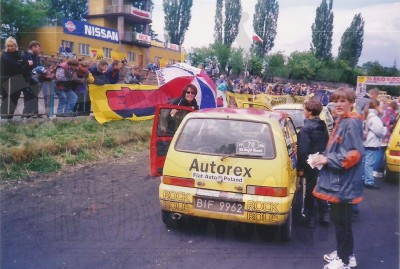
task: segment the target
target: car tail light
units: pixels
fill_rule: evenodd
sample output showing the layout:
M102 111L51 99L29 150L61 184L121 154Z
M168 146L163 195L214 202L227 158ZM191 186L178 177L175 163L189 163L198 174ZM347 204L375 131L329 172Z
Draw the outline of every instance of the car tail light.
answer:
M392 150L390 150L389 153L390 156L400 156L400 151Z
M163 178L162 180L164 184L171 185L181 186L188 187L193 187L195 186L195 182L194 179L186 178L171 177L167 176L163 176Z
M247 192L248 194L252 194L266 196L280 197L284 197L288 195L288 192L286 187L275 187L277 188L271 187L267 187L251 186L247 186Z

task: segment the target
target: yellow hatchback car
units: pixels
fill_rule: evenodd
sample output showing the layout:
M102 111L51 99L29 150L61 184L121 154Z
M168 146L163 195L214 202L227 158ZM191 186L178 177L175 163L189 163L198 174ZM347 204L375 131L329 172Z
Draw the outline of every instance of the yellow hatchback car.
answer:
M304 123L305 116L304 115L304 104L296 103L289 103L285 104L280 104L273 107L272 110L283 111L289 114L293 121L296 127L296 130L299 131L303 125ZM330 112L327 107L323 106L323 109L319 115L321 119L322 120L326 123L329 133L331 133L334 127L334 120Z
M296 147L297 135L293 122L285 113L255 109L233 108L215 108L188 113L182 121L173 137L166 156L159 187L159 197L161 206L163 222L169 227L173 226L184 216L193 216L205 218L268 225L280 226L280 238L285 241L290 240L292 231L292 209L296 188ZM165 113L157 112L160 116Z
M386 162L385 177L388 179L395 179L395 178L399 179L400 169L400 122L399 117L391 135L386 151Z

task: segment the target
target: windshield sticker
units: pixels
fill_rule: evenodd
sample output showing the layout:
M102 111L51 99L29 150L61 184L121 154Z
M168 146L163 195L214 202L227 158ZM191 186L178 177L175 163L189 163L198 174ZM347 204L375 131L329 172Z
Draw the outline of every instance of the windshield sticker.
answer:
M266 144L256 140L244 140L242 141L238 141L237 143L236 150L236 154L247 154L253 156L265 156L265 152Z

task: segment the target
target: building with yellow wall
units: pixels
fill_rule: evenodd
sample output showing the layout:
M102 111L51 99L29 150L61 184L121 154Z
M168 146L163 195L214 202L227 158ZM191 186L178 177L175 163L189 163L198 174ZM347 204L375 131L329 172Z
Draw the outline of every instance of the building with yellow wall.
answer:
M44 55L55 56L60 56L59 49L62 44L66 47L70 48L72 53L79 59L91 59L96 60L103 59L110 60L117 59L121 60L125 58L130 64L135 64L145 68L150 63L159 63L162 67L168 64L184 61L185 55L185 50L179 45L156 41L151 39L149 35L149 25L152 21L151 16L153 15L149 11L149 0L142 0L141 8L133 7L128 0L88 0L88 10L87 21L77 21L64 18L61 25L53 26L44 26L35 28L30 32L24 35L20 43L26 48L31 40L38 40L41 44L42 50Z

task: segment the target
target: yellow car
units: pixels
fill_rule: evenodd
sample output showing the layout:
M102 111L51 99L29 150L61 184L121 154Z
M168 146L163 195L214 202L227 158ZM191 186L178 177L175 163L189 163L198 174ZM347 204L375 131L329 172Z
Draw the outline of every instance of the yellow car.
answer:
M387 179L394 178L399 178L400 168L400 123L399 119L398 119L396 124L391 135L386 151L386 172L386 177Z
M175 226L183 217L190 216L247 223L280 226L280 235L282 240L290 240L292 231L292 209L296 188L296 132L292 120L284 113L257 109L233 108L216 108L202 110L188 113L182 121L173 137L166 156L159 187L159 196L163 222L169 227ZM162 111L155 114L163 115ZM153 122L157 126L159 122Z
M289 103L287 104L283 104L277 105L272 108L272 110L283 111L289 114L293 121L298 132L300 129L304 124L304 118L305 120L304 111L304 106L303 104L295 103ZM327 107L323 106L323 109L319 115L322 121L323 120L326 124L330 135L334 127L334 120L330 112Z

